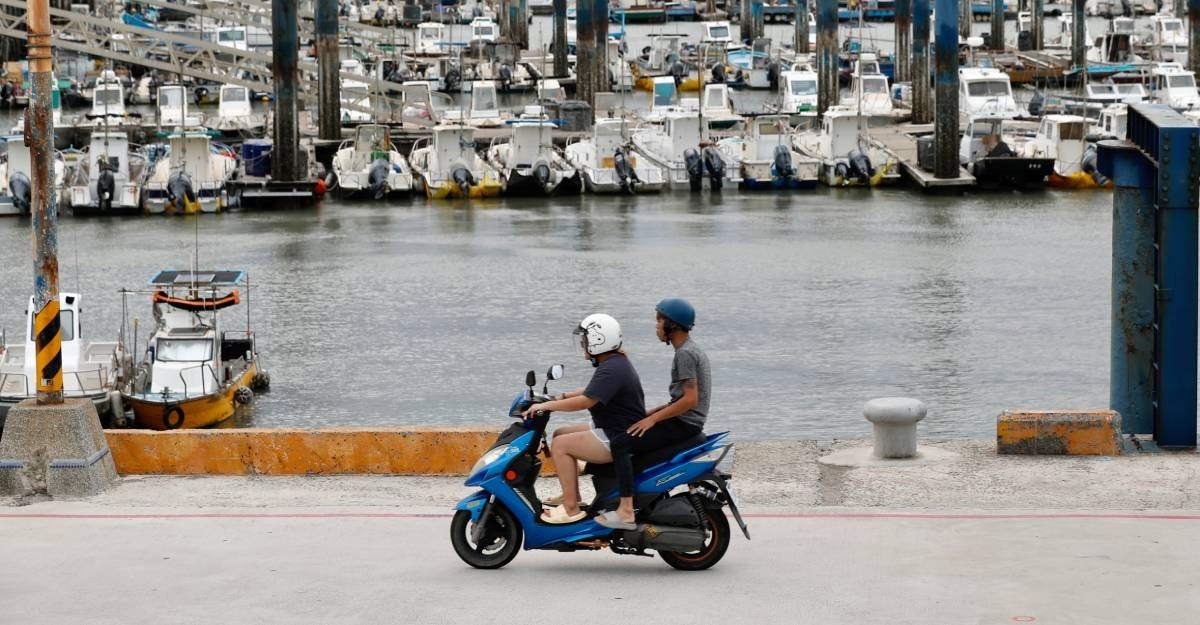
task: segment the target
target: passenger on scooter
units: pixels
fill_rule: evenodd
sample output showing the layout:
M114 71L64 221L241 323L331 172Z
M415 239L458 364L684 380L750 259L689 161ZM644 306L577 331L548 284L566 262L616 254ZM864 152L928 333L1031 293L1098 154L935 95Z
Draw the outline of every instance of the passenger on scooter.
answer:
M566 397L530 406L524 413L527 418L540 411L567 412L590 410L593 428L565 433L555 437L550 450L563 489L562 503L540 515L544 522L560 524L580 521L587 515L581 510L576 460L603 464L614 461L608 445L610 439L624 432L646 414L642 387L635 369L621 348L622 338L620 326L614 318L606 314L593 314L585 318L576 329L585 356L596 369L587 387L581 392L568 393Z
M656 307L656 334L661 341L674 347L675 353L671 371L670 401L649 411L646 416L620 434L610 438L610 449L618 482L620 500L615 519L610 511L597 516L596 521L602 525L616 529L636 529L633 503L633 455L672 445L696 436L702 432L709 406L710 390L710 370L707 356L689 335L695 321L695 310L687 300L675 298L661 300Z

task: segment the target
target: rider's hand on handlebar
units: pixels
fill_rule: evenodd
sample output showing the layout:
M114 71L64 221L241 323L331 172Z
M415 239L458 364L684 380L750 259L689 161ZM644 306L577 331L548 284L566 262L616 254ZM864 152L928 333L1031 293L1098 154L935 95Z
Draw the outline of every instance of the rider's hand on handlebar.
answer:
M535 416L537 412L544 411L543 404L533 404L522 413L522 417L531 418Z

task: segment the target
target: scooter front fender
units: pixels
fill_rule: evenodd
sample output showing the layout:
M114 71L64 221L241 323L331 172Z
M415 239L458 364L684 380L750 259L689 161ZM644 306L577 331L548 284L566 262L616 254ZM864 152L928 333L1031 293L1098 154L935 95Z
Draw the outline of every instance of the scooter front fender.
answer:
M456 504L455 509L468 511L471 515L472 522L477 522L484 509L486 504L490 497L490 493L484 490L480 490L466 497L465 497Z

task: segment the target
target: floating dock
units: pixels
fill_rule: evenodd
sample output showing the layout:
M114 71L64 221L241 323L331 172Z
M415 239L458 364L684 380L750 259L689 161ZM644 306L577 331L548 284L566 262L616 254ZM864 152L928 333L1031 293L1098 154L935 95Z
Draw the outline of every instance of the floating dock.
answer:
M917 135L933 135L933 124L905 124L893 126L873 127L870 132L871 139L877 143L900 163L902 169L914 183L922 189L935 190L967 190L976 186L976 179L960 167L958 178L936 178L932 172L926 171L919 166L918 157Z

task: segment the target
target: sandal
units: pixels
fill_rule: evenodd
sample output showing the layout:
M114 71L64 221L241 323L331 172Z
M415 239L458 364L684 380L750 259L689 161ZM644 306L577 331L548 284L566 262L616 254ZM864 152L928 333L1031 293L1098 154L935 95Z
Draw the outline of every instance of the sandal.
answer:
M560 494L553 497L551 497L542 501L543 505L551 507L557 506L561 506L564 502L564 495ZM581 507L584 503L580 500L579 504Z
M551 524L567 524L576 522L582 520L586 517L586 513L581 510L577 513L572 515L568 515L565 510L564 506L560 505L546 511L541 514L540 518L543 522Z
M624 522L620 519L616 511L601 511L594 519L596 523L604 527L617 530L637 530L637 523Z

